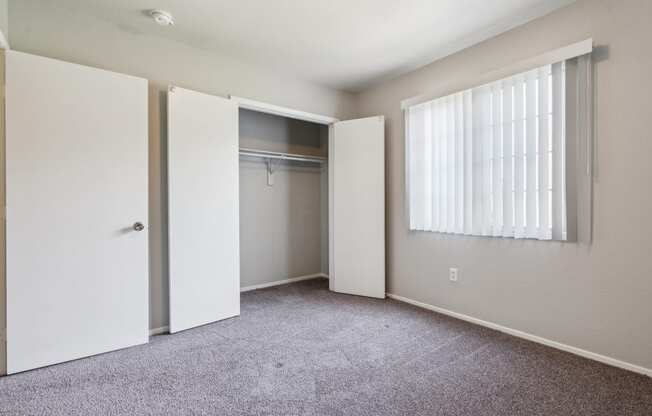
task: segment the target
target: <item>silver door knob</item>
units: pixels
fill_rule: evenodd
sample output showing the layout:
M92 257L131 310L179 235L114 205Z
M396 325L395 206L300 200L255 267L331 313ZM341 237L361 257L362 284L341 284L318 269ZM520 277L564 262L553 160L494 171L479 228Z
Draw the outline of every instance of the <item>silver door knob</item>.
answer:
M138 232L143 231L145 227L141 222L135 222L133 225L133 230L137 231Z

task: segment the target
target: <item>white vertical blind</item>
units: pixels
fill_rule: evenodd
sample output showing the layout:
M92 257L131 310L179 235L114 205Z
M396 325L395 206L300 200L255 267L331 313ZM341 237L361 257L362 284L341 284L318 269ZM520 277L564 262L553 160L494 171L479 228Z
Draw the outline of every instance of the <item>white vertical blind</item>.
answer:
M514 232L515 221L514 212L514 161L515 155L514 150L513 119L514 121L513 104L513 98L514 78L509 78L502 81L502 100L501 119L502 149L503 153L502 166L502 194L503 198L502 207L502 236L509 237L514 237Z
M565 101L563 94L565 87L565 77L562 76L562 64L554 64L552 67L552 97L551 101L552 107L552 149L551 154L552 158L551 175L551 239L556 240L564 239L563 233L566 226L566 202L565 191L566 191L564 171L565 152L564 139L565 121L563 116L566 112Z
M591 55L589 54L578 57L576 70L576 95L576 133L578 156L577 160L578 166L577 170L576 199L578 212L577 223L577 240L583 242L590 242L592 238L592 209L591 205L592 197L593 145L592 139L593 125L593 95L592 62Z
M525 211L526 202L525 197L525 102L524 98L525 94L524 79L524 75L520 74L514 77L513 95L514 109L513 107L514 131L514 186L514 238L521 238L525 237L526 218Z
M562 240L566 239L565 148L566 144L565 125L565 61L541 67L484 85L406 108L407 178L410 229L473 235Z
M464 194L463 205L464 215L463 219L462 230L462 234L472 234L473 232L473 185L472 166L474 161L473 157L474 153L474 149L472 141L473 127L473 122L472 115L467 114L464 117L464 109L471 108L472 102L472 95L470 89L463 92L462 108L460 112L464 124L463 137L463 165L461 169L463 176L463 190Z
M537 83L538 70L528 71L525 77L525 123L526 127L525 140L525 157L526 177L525 181L526 209L526 237L531 238L536 238L538 234L537 229L538 225L537 186L537 137L538 139L537 118Z

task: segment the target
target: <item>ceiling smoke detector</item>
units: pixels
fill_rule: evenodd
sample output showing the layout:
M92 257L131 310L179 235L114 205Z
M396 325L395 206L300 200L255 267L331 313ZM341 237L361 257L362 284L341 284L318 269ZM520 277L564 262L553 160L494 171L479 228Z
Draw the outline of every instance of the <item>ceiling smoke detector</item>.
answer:
M163 10L151 10L149 13L156 23L162 26L170 26L174 25L174 19L172 15L168 12Z

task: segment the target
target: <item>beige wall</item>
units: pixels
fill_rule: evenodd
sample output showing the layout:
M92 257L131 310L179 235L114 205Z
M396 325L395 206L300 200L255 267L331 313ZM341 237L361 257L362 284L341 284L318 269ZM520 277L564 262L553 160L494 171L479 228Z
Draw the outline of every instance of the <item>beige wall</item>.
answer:
M649 159L652 154L650 98L652 94L652 55L650 51L652 2L645 0L593 0L578 3L360 94L358 103L360 115L385 114L387 121L387 228L388 288L389 292L533 334L652 369L652 228L652 166ZM597 172L594 187L594 241L592 245L456 236L422 232L408 232L405 211L403 122L400 107L400 100L434 89L445 92L471 85L479 75L523 59L591 37L598 46L595 67ZM453 285L446 277L450 266L460 268L460 281Z
M322 173L321 165L292 163L283 163L277 166L273 175L273 186L267 186L267 170L263 159L240 158L240 253L241 259L240 278L242 287L320 273L322 265L322 254L328 240L323 243L322 232L322 200L321 183L322 177L327 177L327 172ZM277 116L240 110L240 146L264 150L325 156L327 127Z
M240 279L242 287L277 281L297 277L321 273L321 213L320 186L321 170L317 167L305 167L285 165L278 167L273 176L274 186L268 186L265 163L249 161L240 161L240 254L241 258Z
M167 262L166 219L165 146L166 135L165 120L165 93L168 83L220 96L231 94L334 117L345 118L353 112L353 96L296 79L290 75L274 73L263 68L256 68L229 58L170 41L145 35L132 28L115 26L101 19L77 14L57 6L56 2L10 1L9 16L11 23L10 41L13 49L147 78L150 82L149 94L150 200L150 306L151 312L150 327L154 329L168 324Z
M0 0L0 31L7 40L8 36L8 32L9 28L8 21L8 0Z

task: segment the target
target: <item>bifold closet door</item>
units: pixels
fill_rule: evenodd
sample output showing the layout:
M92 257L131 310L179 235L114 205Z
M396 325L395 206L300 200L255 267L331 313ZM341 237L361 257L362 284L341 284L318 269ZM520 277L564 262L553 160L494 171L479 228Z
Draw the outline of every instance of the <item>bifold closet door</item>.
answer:
M147 80L23 53L6 51L6 213L7 328L7 373L13 373L148 342L148 187Z
M333 124L329 145L330 256L329 276L330 280L330 289L336 292L380 298L385 298L385 226L384 117L377 116L368 118L338 122Z
M168 95L168 175L170 332L175 332L238 315L240 310L239 255L239 218L238 195L239 183L238 132L238 107L233 101L171 86Z

